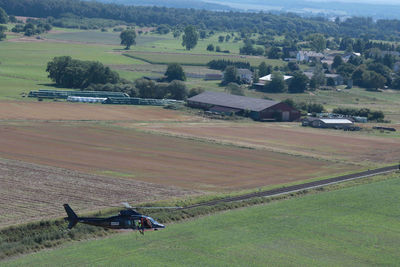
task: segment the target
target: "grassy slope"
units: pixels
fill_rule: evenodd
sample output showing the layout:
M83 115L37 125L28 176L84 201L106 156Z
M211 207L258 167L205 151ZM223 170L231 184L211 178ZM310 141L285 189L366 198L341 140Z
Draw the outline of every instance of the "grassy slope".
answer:
M139 63L139 61L113 53L113 49L121 48L117 47L98 45L87 45L59 43L37 42L26 43L20 42L0 42L0 98L5 99L16 99L20 93L40 88L45 88L49 89L54 87L43 86L52 82L47 78L47 74L45 70L47 64L53 57L58 56L68 55L74 58L84 60L96 60L106 64L134 64ZM129 78L129 75L124 75L124 77Z
M70 266L94 265L109 266L130 266L134 261L137 265L154 266L162 265L187 266L201 265L206 266L248 266L274 265L291 266L305 265L328 266L396 265L400 259L398 248L400 244L400 224L398 219L400 214L397 204L400 200L400 185L399 174L394 174L392 179L324 193L311 195L249 208L225 212L191 221L170 225L162 232L150 233L137 239L131 234L123 234L100 240L95 240L72 244L59 249L30 255L3 263L4 266L59 266L68 262Z

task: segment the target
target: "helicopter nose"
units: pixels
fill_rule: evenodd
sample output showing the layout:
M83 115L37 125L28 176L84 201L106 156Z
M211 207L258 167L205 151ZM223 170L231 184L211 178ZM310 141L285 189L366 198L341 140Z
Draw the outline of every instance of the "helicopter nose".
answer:
M162 224L158 223L156 224L156 228L164 229L166 227Z

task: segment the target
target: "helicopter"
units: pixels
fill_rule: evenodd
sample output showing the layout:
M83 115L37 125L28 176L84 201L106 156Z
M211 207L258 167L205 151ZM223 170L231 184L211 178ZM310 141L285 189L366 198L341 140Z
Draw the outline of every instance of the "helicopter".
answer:
M63 205L68 216L63 219L69 222L68 229L72 229L78 222L81 223L110 229L123 230L138 230L142 235L146 231L155 231L166 228L163 224L159 223L151 217L143 215L137 212L134 207L131 207L128 203L124 202L123 204L126 209L120 211L118 215L113 216L105 218L89 217L78 217L76 214L68 204ZM178 209L182 207L141 207L139 208L162 209Z

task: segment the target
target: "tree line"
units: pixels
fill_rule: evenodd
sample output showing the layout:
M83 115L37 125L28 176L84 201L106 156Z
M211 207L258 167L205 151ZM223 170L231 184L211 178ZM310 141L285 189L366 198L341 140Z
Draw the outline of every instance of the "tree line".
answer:
M321 18L303 18L294 14L284 14L278 15L260 12L251 14L243 12L223 12L189 9L157 7L146 7L130 6L75 0L0 0L0 5L9 14L44 18L49 17L59 18L68 13L85 18L96 18L118 20L142 26L149 26L166 25L174 27L185 27L185 25L197 25L199 29L206 29L224 31L235 31L247 33L267 33L271 35L283 35L290 34L307 36L313 33L318 33L334 37L343 37L347 36L356 37L367 36L371 39L390 40L400 40L400 35L398 31L400 27L400 20L381 20L375 21L369 18L350 18L341 23L338 19L334 22Z
M105 91L124 92L133 97L152 98L160 99L167 98L181 100L186 99L189 94L192 94L196 91L190 93L183 82L186 79L185 74L181 66L175 63L169 64L162 82L157 82L143 78L137 80L133 82L120 78L118 73L103 65L102 63L94 61L85 61L73 59L69 56L62 56L60 57L55 57L52 61L48 62L46 70L49 78L59 86L67 88L73 88L97 91Z

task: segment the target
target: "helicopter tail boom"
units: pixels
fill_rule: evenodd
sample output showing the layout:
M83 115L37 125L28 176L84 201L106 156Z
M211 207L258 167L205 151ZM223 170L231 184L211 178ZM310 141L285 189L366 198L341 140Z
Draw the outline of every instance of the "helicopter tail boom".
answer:
M68 216L64 219L69 222L68 229L70 229L74 227L78 222L78 217L74 211L71 208L68 204L65 204L63 205Z

